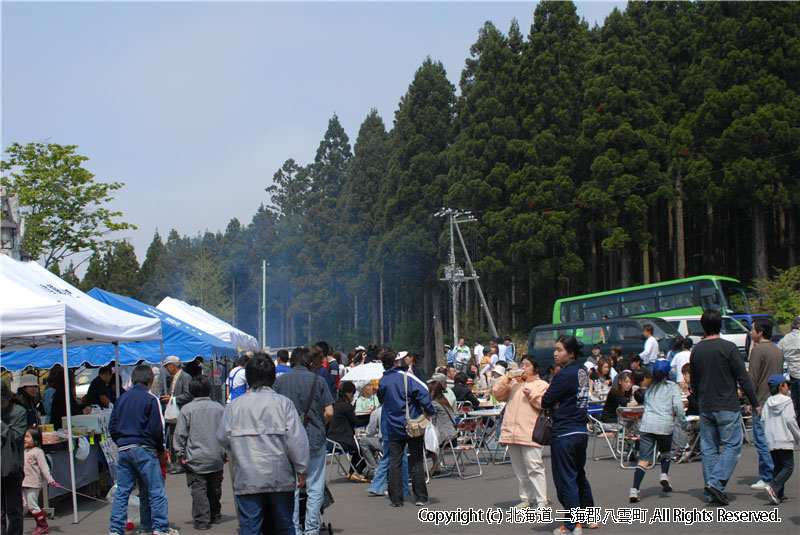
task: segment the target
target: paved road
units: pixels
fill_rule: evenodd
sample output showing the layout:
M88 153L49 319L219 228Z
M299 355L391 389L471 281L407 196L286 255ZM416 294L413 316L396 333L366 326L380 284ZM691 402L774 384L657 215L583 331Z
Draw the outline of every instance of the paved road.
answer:
M662 493L658 484L658 468L648 471L642 486L642 501L635 505L642 511L634 513L646 515L646 523L614 523L611 516L634 515L626 495L633 479L633 470L621 470L613 460L587 461L587 471L593 490L596 505L610 519L597 530L586 531L590 534L707 534L732 533L799 534L800 530L800 474L795 473L789 481L787 495L794 499L775 507L767 501L763 491L752 491L748 485L755 481L757 458L754 448L745 443L739 464L728 489L732 505L723 509L703 503L701 492L702 482L701 463L673 465L670 474L675 490L669 494ZM367 485L351 482L335 474L329 486L337 502L325 513L324 520L333 524L334 533L375 534L456 533L460 534L509 533L549 533L557 524L503 522L490 525L484 521L463 525L456 524L436 526L419 521L420 508L408 503L402 508L391 508L387 498L366 496ZM510 465L486 465L482 477L464 481L454 476L435 480L428 486L432 503L428 511L439 512L474 509L507 512L517 501L517 482ZM168 476L167 487L171 524L183 533L199 533L236 534L237 523L228 478L223 483L223 523L206 532L194 532L190 513L191 499L183 476ZM57 518L51 522L52 533L90 535L107 533L110 506L83 499L79 502L79 524L72 524L71 502L59 503L56 510ZM720 521L721 510L730 515L745 511L777 514L780 521L776 523ZM706 521L687 524L681 521L651 521L657 509L672 514L695 514L699 520L706 514ZM555 490L549 475L550 461L548 448L545 453L550 501L558 507ZM33 519L27 518L25 525L26 533L34 528ZM800 455L795 451L795 466L800 467Z

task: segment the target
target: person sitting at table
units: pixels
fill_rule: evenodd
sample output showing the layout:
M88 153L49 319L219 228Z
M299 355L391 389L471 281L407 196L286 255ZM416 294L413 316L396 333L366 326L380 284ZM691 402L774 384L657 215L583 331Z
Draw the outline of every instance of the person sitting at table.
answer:
M521 374L516 374L514 378L510 378L506 375L496 381L493 387L493 394L498 401L507 401L503 418L499 443L508 445L513 470L519 482L519 495L521 502L515 508L526 508L534 505L538 508L547 507L547 489L543 459L543 447L532 440L533 431L541 409L541 400L549 385L538 377L538 362L531 354L522 357Z
M606 356L601 356L598 360L596 366L591 370L590 377L590 391L593 392L606 389L610 387L616 374L611 365L611 359Z
M479 389L485 391L488 387L486 377L482 374L481 374L477 364L472 364L469 369L468 376L472 379L473 383L477 385Z
M376 395L375 397L375 387L370 383L368 383L362 387L359 398L356 400L355 407L355 413L357 416L371 413L373 411L380 405Z
M467 385L468 376L462 372L457 372L454 378L454 382L453 391L455 394L457 402L465 401L470 403L474 409L480 407L480 402L475 396L472 391Z
M432 380L428 382L429 391L436 414L433 416L432 421L437 433L440 448L450 440L455 440L458 436L453 408L444 395L445 389L445 385L438 381ZM439 457L437 453L432 453L432 466L434 467L431 475L435 475L441 472L441 466L439 466Z
M625 407L631 402L633 381L631 377L631 372L625 371L619 375L615 386L610 389L607 396L600 419L604 423L617 423L617 410L620 406Z
M652 372L647 368L643 368L632 370L631 376L633 380L633 386L632 388L633 396L637 404L644 404L644 389L652 382Z
M329 425L327 438L339 444L345 452L350 454L351 460L348 477L350 481L365 483L369 481L359 472L364 469L365 464L355 443L355 427L365 426L369 418L357 417L352 403L356 388L352 382L348 381L343 383L339 390L337 399L334 405L334 413Z

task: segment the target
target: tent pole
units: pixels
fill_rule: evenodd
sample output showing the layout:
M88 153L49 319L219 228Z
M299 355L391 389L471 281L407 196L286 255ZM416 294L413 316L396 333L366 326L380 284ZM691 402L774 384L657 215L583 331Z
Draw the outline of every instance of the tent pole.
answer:
M115 359L115 365L114 369L116 384L116 398L118 399L121 391L120 387L121 379L120 377L121 373L118 357L118 342L114 341Z
M160 349L161 363L161 367L159 371L159 379L161 390L160 394L162 395L166 393L166 378L164 374L164 357L163 340L163 336L160 342Z
M73 524L78 524L77 502L76 485L74 459L74 447L72 431L71 408L71 391L69 381L69 372L67 352L67 339L66 334L62 334L62 348L64 372L65 394L65 401L68 435L69 457L73 510Z

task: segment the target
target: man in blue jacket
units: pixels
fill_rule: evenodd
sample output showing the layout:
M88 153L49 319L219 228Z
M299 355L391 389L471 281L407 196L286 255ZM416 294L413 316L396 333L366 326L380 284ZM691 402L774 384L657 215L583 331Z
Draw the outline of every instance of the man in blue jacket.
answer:
M421 506L429 504L423 464L424 437L410 438L406 432L407 418L406 414L407 406L410 419L417 418L424 412L431 416L436 412L434 408L426 385L414 375L405 371L402 367L405 354L388 351L381 356L385 368L392 367L385 372L379 383L379 391L378 395L383 407L382 417L385 421L386 435L385 439L389 441L390 459L388 486L389 497L393 507L403 507L402 466L404 447L408 447L410 459L409 466L416 505Z
M178 535L178 530L169 527L167 499L164 490L164 481L159 463L170 464L164 445L164 425L159 400L149 392L154 376L150 365L139 365L133 371L131 377L133 387L124 394L115 405L109 421L109 431L118 448L117 473L117 488L114 498L110 520L110 534L122 535L126 533L128 499L136 480L140 481L139 494L141 502L140 513L141 531L159 535Z

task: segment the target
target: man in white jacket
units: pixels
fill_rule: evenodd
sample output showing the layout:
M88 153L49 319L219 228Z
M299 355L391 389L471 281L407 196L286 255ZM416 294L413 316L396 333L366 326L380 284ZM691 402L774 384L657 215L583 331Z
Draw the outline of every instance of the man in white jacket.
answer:
M788 366L790 379L789 381L792 400L796 417L800 424L800 316L795 316L791 323L791 331L779 341L778 346L783 353L784 360Z
M793 451L795 443L800 442L800 428L797 423L791 399L787 395L789 389L788 382L782 374L774 374L768 378L768 384L772 395L767 400L763 408L761 417L765 432L766 440L773 462L773 479L764 490L772 503L777 505L784 500L784 485L793 472Z

